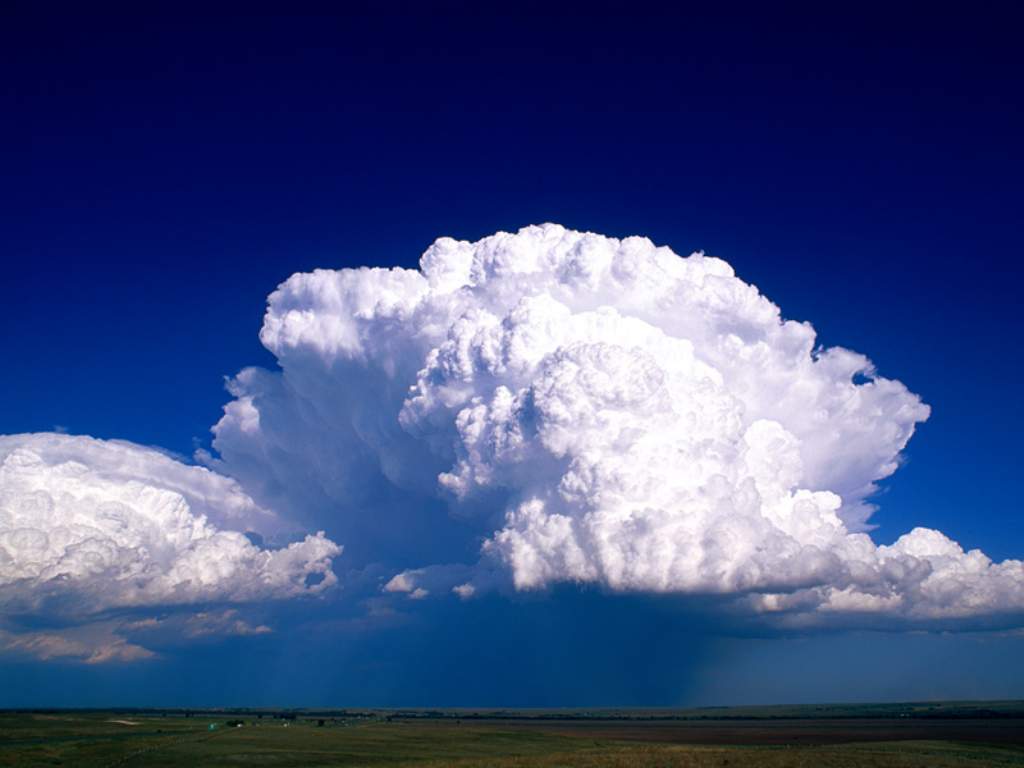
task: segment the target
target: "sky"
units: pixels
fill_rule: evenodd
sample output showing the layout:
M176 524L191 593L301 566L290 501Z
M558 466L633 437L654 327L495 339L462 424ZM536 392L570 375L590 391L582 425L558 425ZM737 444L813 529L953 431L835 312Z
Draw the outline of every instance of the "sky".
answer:
M772 14L615 4L485 10L466 4L275 14L45 12L13 3L2 12L0 247L4 291L0 431L0 439L0 706L199 705L631 706L1024 696L1024 529L1019 512L1019 304L1024 113L1013 14L993 8L953 14L788 7ZM352 273L361 266L405 269L402 273Z

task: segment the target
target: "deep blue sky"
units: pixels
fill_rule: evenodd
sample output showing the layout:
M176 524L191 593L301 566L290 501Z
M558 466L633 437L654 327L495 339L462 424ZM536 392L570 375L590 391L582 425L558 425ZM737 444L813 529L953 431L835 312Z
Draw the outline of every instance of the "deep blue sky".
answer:
M468 4L374 13L227 16L43 10L8 4L0 14L0 253L5 321L1 326L0 433L54 429L133 440L189 454L220 415L223 377L246 365L274 363L257 339L266 295L290 273L315 267L413 264L436 235L472 238L547 220L612 235L642 234L681 253L700 248L724 258L794 318L813 322L823 343L848 346L872 357L882 374L900 379L934 408L910 445L908 460L879 499L878 540L890 541L914 524L930 525L999 559L1024 555L1020 495L1022 208L1024 109L1017 18L991 9L927 15L850 6L848 10L659 10L625 2L553 9L541 4L488 13Z

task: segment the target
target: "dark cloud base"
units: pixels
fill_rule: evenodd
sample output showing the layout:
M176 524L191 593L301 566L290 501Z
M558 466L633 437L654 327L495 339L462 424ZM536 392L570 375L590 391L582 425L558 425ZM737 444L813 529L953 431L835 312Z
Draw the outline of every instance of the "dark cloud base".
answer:
M680 706L714 704L1014 696L1024 685L1024 672L1017 660L1024 649L1024 635L1017 633L816 633L804 636L724 636L714 616L675 600L614 596L567 587L541 595L492 595L476 600L472 610L458 600L418 602L415 610L392 612L379 605L370 613L339 605L326 622L314 611L291 608L272 623L290 627L272 633L191 643L185 654L173 638L150 644L158 656L139 662L96 667L60 661L0 664L0 706L469 706L520 707Z

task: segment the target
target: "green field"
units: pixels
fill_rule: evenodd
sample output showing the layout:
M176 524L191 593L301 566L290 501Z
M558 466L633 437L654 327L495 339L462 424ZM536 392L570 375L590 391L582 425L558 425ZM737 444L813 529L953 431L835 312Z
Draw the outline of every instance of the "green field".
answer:
M528 712L470 711L352 711L288 713L288 720L269 712L228 712L160 713L133 711L0 713L0 766L367 766L592 766L596 767L673 766L836 766L1024 766L1024 720L1011 709L935 710L931 704L922 709L886 711L846 707L827 715L814 708L666 711Z

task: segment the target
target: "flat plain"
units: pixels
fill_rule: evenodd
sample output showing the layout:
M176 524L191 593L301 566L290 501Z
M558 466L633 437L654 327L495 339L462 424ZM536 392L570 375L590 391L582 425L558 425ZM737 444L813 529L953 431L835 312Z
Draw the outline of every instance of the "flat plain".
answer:
M892 705L734 708L695 710L229 710L8 711L0 713L0 766L281 766L449 766L630 768L634 766L690 767L877 766L1024 766L1024 702L949 703Z

